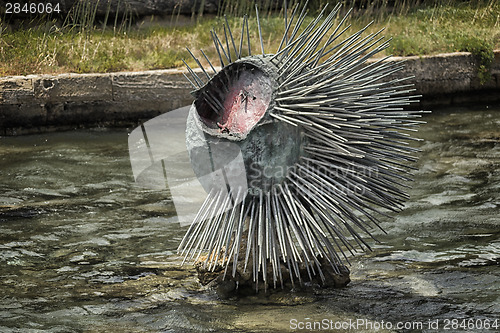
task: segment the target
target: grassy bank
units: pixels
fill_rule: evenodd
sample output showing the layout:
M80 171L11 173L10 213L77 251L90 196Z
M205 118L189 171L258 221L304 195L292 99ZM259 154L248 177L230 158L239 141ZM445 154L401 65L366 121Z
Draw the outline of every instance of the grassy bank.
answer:
M211 44L210 29L220 27L220 20L216 18L191 18L182 26L153 24L146 22L136 22L132 25L127 19L114 23L114 27L106 27L73 18L72 22L58 23L52 21L26 29L6 29L5 21L0 23L0 76L35 74L39 73L135 71L140 70L182 67L182 58L191 61L185 46L193 50L203 49L211 59L216 59L216 52ZM482 1L448 1L444 4L420 5L418 1L413 6L384 8L357 8L350 21L352 33L374 19L368 32L374 32L385 27L385 36L394 37L391 46L385 53L405 56L460 51L470 51L479 55L486 66L494 48L500 48L500 2L495 0ZM274 51L277 47L284 30L283 13L270 12L262 15L261 20L266 51ZM242 19L230 16L229 21L238 40L241 29ZM259 44L255 20L250 19L250 28L254 50ZM180 18L172 17L172 22Z

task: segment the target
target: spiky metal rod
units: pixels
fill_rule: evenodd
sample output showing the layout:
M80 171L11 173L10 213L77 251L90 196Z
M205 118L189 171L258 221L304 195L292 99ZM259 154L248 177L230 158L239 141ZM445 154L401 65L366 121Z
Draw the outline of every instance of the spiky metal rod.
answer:
M363 36L369 25L342 39L349 26L344 27L350 10L335 25L342 5L335 6L328 14L326 5L317 17L303 28L307 3L297 16L298 6L294 8L290 19L285 13L285 32L275 54L266 54L257 7L256 16L262 55L252 55L247 15L243 18L239 44L236 43L226 17L224 28L224 44L215 31L210 33L222 68L218 72L202 50L203 56L214 73L211 77L197 58L188 50L206 78L205 82L186 63L196 99L192 108L196 124L204 130L206 140L216 142L227 140L238 144L244 155L246 168L256 161L262 161L257 167L266 170L266 160L277 154L281 158L271 163L275 167L287 167L284 175L262 176L255 186L245 187L212 186L207 190L208 196L179 246L179 252L188 260L203 260L209 270L222 265L225 274L250 273L257 289L260 280L275 287L288 274L292 282L304 280L301 272L306 271L309 278L318 275L324 281L324 263L329 264L336 273L348 258L346 251L353 253L370 247L361 234L373 236L370 231L374 225L380 228L378 216L388 216L387 211L397 212L409 196L402 190L411 179L409 163L415 162L414 152L418 151L407 144L411 140L417 140L408 135L422 122L415 120L422 111L408 111L403 108L420 96L410 95L414 89L402 79L386 79L403 67L403 62L389 61L389 56L367 64L368 59L387 48L390 42L381 35L383 30ZM207 163L192 157L194 168ZM243 57L243 45L246 37L249 55ZM271 136L275 140L269 140L262 146L262 136Z

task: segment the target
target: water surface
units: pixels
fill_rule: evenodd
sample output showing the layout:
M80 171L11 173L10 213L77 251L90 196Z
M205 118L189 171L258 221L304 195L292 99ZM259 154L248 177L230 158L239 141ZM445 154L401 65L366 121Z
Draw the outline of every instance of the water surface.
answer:
M418 136L425 139L409 202L404 211L381 223L387 234L374 230L381 243L371 242L375 251L357 256L351 260L352 282L347 288L332 290L310 290L306 292L283 292L221 300L212 291L200 289L192 266L180 266L175 250L186 228L175 223L175 209L167 190L149 190L134 184L128 155L127 130L92 130L0 138L0 332L243 332L290 331L290 319L303 323L326 320L337 322L365 320L377 323L420 322L424 326L413 331L429 331L428 322L438 320L442 331L447 320L500 320L500 269L500 107L478 107L470 109L455 108L437 111L423 118L429 123L422 126Z

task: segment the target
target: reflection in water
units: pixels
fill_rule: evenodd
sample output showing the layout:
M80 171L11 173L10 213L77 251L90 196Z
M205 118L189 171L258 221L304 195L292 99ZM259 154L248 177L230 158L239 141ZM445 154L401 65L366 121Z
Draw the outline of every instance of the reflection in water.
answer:
M420 147L423 151L407 208L393 219L382 222L387 234L374 230L381 243L374 244L374 251L351 259L352 283L345 289L287 293L281 292L222 301L208 291L200 291L192 267L179 267L179 259L174 252L185 230L175 223L175 211L167 190L148 190L134 184L129 161L126 131L88 131L57 133L0 139L0 317L0 332L80 332L137 332L238 331L242 332L289 331L291 318L303 321L365 319L375 321L412 321L426 323L439 318L442 329L445 319L499 319L500 195L500 108L477 110L443 110L424 116L428 123L421 128L418 136L426 140Z

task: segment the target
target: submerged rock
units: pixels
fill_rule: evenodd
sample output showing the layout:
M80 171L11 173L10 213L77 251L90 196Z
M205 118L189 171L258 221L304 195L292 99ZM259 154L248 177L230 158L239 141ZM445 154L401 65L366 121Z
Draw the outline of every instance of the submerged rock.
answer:
M202 285L212 289L216 292L218 296L225 299L237 295L251 295L261 291L267 292L268 289L277 288L281 284L281 289L290 290L297 290L313 288L339 288L347 286L350 282L350 270L345 266L335 266L335 268L323 258L317 258L322 268L323 278L320 275L308 274L308 268L303 264L299 266L300 276L310 276L310 280L298 280L294 273L293 279L285 263L280 264L281 271L280 276L274 279L272 267L267 266L267 277L265 278L260 274L259 282L255 283L252 271L244 265L244 257L240 256L233 276L233 265L231 261L226 269L226 264L219 260L218 264L214 267L211 267L206 264L206 257L201 257L194 265L198 274L199 281Z

